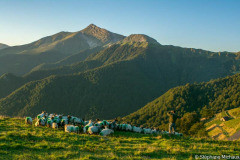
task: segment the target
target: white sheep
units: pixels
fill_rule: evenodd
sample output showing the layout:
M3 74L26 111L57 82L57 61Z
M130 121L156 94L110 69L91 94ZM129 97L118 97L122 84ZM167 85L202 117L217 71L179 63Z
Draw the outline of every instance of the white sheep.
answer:
M92 126L88 128L88 133L91 134L95 134L100 132L100 130L99 126Z
M119 126L119 130L126 131L127 125L128 124L120 124Z
M167 131L163 131L160 133L165 134L169 134L169 132Z
M32 122L32 118L30 117L26 117L25 119L25 123L28 124L30 124L31 126Z
M133 132L140 133L142 132L142 128L134 126L133 125L133 130L132 128Z
M152 130L149 128L143 128L143 133L146 134L152 134Z
M75 126L73 125L65 125L64 128L65 132L69 132L68 133L76 131L75 130Z
M80 118L74 117L72 117L71 120L72 123L78 124L82 124L83 122Z
M100 132L101 137L102 136L106 136L112 134L110 133L114 133L115 132L111 129L106 128L104 129Z
M183 134L181 133L175 132L174 134L177 136L183 136Z
M126 127L126 131L132 131L132 126L129 124L127 124Z

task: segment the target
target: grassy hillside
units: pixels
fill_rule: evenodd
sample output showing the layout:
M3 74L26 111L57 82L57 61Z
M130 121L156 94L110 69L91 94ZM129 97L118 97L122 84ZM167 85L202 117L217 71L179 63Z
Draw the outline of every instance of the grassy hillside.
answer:
M54 129L40 127L36 128L25 124L23 119L11 118L0 118L0 152L1 158L6 159L70 159L134 159L194 159L196 155L239 155L240 149L240 142L224 141L218 141L207 139L197 139L186 137L172 137L157 135L145 135L136 133L120 132L115 132L114 134L107 137L102 137L98 135L93 135L66 133L61 130L52 130Z
M188 112L192 112L196 111L199 115L203 111L209 109L215 113L220 112L224 109L228 109L235 108L240 106L240 74L236 74L238 75L231 76L224 78L202 83L189 84L171 89L163 95L148 104L139 110L133 113L128 116L126 116L124 120L133 124L137 125L144 124L144 126L151 126L162 127L166 129L164 124L168 123L167 111L175 109L179 116L183 116L184 113Z
M224 111L216 115L215 117L205 124L209 136L219 140L233 140L237 139L240 140L240 134L237 132L240 132L240 107L233 109ZM228 121L221 121L221 118L227 116L230 118Z

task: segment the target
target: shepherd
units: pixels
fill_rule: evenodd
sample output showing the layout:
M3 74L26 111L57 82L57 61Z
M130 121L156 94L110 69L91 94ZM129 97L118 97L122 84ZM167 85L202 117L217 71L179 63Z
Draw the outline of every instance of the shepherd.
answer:
M173 110L167 113L167 114L169 117L169 133L171 134L175 134L176 128L176 120L178 117L175 112L175 110Z

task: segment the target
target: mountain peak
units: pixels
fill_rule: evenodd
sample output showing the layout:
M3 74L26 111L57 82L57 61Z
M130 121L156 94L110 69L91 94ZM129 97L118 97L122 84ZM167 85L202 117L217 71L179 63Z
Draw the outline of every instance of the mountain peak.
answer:
M129 36L124 39L123 42L142 42L155 43L159 44L156 40L146 35L142 34L133 34Z
M114 33L111 32L103 28L101 28L97 26L94 24L90 24L90 25L86 27L86 28L81 31L80 32L86 35L97 38L99 40L103 43L115 42L123 39L124 37L124 36Z
M81 32L89 34L98 33L105 33L110 32L106 30L95 25L96 24L91 24L89 25L84 29L81 31Z
M94 24L91 24L86 27L87 28L91 29L94 28L101 28L99 27Z

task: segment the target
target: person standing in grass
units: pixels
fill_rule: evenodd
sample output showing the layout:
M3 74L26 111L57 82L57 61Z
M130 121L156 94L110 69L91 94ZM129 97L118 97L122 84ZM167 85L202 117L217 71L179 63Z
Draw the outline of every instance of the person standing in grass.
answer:
M167 113L167 114L169 117L169 133L174 134L175 134L176 128L176 121L178 117L175 112L175 110L173 110Z

